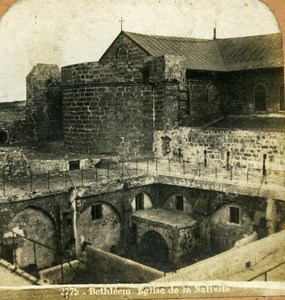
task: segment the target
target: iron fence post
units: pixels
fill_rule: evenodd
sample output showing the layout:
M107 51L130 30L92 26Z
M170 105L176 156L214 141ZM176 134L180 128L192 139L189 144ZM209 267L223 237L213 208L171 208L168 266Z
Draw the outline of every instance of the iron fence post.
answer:
M31 170L30 177L30 188L32 192L33 190L33 173Z
M6 178L5 173L5 169L3 166L3 195L5 198L6 186Z
M15 267L16 270L17 268L17 264L16 249L15 238L15 234L16 233L12 232L13 249L13 259Z
M33 241L33 245L34 257L34 262L37 269L37 265L36 250L36 245L35 241Z
M48 177L47 180L47 184L48 184L47 188L49 191L50 187L50 171L48 171L47 176Z

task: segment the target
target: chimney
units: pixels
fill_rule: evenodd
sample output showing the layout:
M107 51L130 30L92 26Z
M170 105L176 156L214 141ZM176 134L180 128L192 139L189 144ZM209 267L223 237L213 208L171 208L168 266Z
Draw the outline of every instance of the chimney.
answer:
M215 24L213 32L213 39L216 40L217 39L216 35L216 31L217 23L215 20Z

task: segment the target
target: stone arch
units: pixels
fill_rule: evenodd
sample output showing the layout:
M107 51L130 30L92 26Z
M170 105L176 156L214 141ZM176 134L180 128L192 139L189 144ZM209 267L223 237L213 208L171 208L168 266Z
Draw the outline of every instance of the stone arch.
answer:
M141 257L143 257L160 262L167 262L169 259L169 249L166 241L162 235L156 231L154 230L150 230L146 232L145 232L141 239L139 246L139 253Z
M210 216L210 236L211 245L215 253L216 252L220 252L228 250L234 246L235 242L252 233L252 221L246 209L234 203L228 203L218 207Z
M136 194L134 198L132 198L131 203L132 211L144 209L147 209L152 208L153 204L153 201L150 196L149 193L142 191L140 191L140 192ZM143 205L142 206L140 205L141 203L139 202L142 202ZM142 198L140 197L142 194Z
M77 219L77 239L81 244L84 242L90 243L93 246L105 251L112 252L117 252L119 248L122 241L123 225L121 217L116 207L108 202L104 201L95 201L85 207L85 209L80 211L80 215Z
M171 194L163 201L162 208L167 209L177 209L185 212L190 214L193 212L193 208L185 194L180 192L175 192ZM181 203L182 201L182 205Z
M263 83L259 83L255 85L254 90L254 104L255 112L266 112L267 104L267 91L266 87Z
M57 244L55 223L51 216L43 209L33 206L29 206L17 213L11 220L8 225L8 229L16 233L15 252L16 260L19 267L29 271L33 271L51 266L56 262L57 254ZM4 235L4 239L12 235L11 231L7 231Z

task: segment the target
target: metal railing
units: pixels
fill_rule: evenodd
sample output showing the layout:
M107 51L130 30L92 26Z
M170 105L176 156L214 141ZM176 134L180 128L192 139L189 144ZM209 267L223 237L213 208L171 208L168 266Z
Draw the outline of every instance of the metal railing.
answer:
M19 233L14 232L13 230L7 229L4 231L12 233L12 245L11 243L13 254L12 260L12 265L13 263L15 269L16 269L20 268L18 263L17 260L17 256L16 252L17 246L16 239L19 238L29 241L33 244L33 255L34 265L36 268L37 273L39 270L37 266L38 266L37 246L40 246L51 251L56 255L60 256L58 262L57 260L57 264L60 264L61 272L61 283L64 283L64 269L63 264L66 263L68 264L72 271L76 274L76 271L70 262L70 258L66 257L64 253L58 249L52 247L41 242L35 240L29 237L27 237ZM2 250L0 253L0 257L4 259L5 259L4 255L3 255L5 250L10 247L7 241L6 242L7 237L2 237L4 238L0 239L0 243ZM83 263L85 263L85 262L79 259L76 259ZM37 285L37 281L33 283ZM39 280L39 276L35 276L38 278Z
M237 165L221 164L209 161L180 161L163 158L150 159L127 161L122 161L115 163L109 163L100 167L93 166L75 170L36 172L30 171L28 174L11 176L3 171L0 180L0 190L2 190L2 196L12 196L20 194L24 192L45 191L54 190L72 187L81 187L95 183L113 181L121 179L131 180L138 176L153 175L161 175L190 177L193 182L198 178L212 181L216 180L229 182L234 181L244 182L248 184L254 184L261 187L262 185L271 184L285 187L285 170L276 170L264 167L258 168L250 167L242 168Z

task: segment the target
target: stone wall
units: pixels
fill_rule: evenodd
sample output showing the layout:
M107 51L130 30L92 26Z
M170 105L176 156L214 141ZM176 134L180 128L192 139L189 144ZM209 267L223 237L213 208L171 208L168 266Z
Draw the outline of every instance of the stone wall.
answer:
M285 152L284 133L271 131L247 130L237 130L217 129L179 128L181 129L169 131L159 131L155 133L154 146L157 157L170 156L170 158L177 158L178 149L181 149L183 160L203 163L204 159L204 151L207 151L206 157L209 165L222 167L226 167L227 152L229 152L229 164L238 168L246 168L246 167L262 169L263 165L263 155L267 154L266 161L266 167L270 170L285 170ZM167 154L165 151L164 141L168 138L169 142Z
M137 152L148 153L152 151L152 147L153 115L152 117L153 105L152 101L153 90L150 85L117 85L113 86L103 85L104 86L80 87L69 87L64 89L64 130L65 144L71 149L84 152L94 152L104 154L118 154L124 148L133 155Z
M33 139L37 141L47 140L52 140L60 138L62 134L62 93L60 85L61 77L60 69L57 65L37 64L27 76L26 81L27 96L26 107L26 121L33 124Z
M99 62L92 62L62 67L63 101L63 120L65 144L68 148L78 151L105 154L118 154L127 153L127 157L134 156L136 152L142 155L152 155L153 132L156 129L164 129L176 127L179 123L178 118L178 107L180 96L186 98L185 83L186 79L185 74L184 59L180 57L167 55L158 57L149 57L145 51L122 33L108 49Z
M80 240L82 244L84 241L99 249L110 252L117 252L121 245L122 241L122 224L118 213L115 208L108 204L99 202L97 204L101 205L102 209L102 217L96 219L92 219L92 206L86 209L80 216L77 221L77 240Z
M157 282L198 281L222 280L241 281L248 281L265 271L277 266L281 263L284 263L285 238L285 231L281 232L249 244L240 248L235 248L220 254L179 270L176 273L157 280ZM251 263L249 267L247 267L247 263Z
M214 252L221 252L232 248L237 241L243 238L247 235L250 235L253 231L253 220L251 220L248 214L248 211L235 204L229 205L224 205L214 212L211 218L211 246ZM230 222L230 208L233 207L239 210L239 222L237 223ZM225 227L227 229L225 232Z
M115 255L87 245L86 250L88 259L87 264L89 270L93 271L93 276L96 270L96 283L145 283L163 277L163 273L155 269L146 266L125 258L121 257Z
M279 104L280 100L280 87L284 82L283 69L266 70L236 72L224 75L224 81L227 83L225 93L225 112L229 114L235 114L233 115L243 114L247 115L255 113L255 89L258 84L262 84L265 88L266 92L266 113L280 113L280 108Z
M7 237L11 246L12 241L10 229L24 236L17 238L17 259L22 267L27 267L35 262L34 257L34 253L33 242L28 240L29 239L36 241L36 248L37 264L38 268L47 267L60 262L60 249L62 249L65 258L73 257L74 253L74 240L72 216L72 212L70 206L70 193L64 192L59 194L40 196L20 201L13 201L13 199L9 199L9 202L3 202L0 206L1 219L0 230L0 238ZM47 247L42 246L39 243L46 245Z
M201 125L206 123L211 122L221 117L224 113L223 101L225 100L225 87L226 83L223 79L221 74L191 71L187 71L187 82L186 80L187 87L186 98L181 98L179 104L180 105L179 109L181 124L183 126L194 126Z
M228 249L229 245L227 242L228 237L233 227L229 222L228 214L218 213L220 221L211 223L211 219L220 209L226 205L235 205L241 208L250 219L250 223L244 227L240 226L239 234L230 237L230 245L240 239L244 234L248 234L251 228L258 232L259 236L263 236L267 234L267 228L261 228L262 219L266 219L266 208L267 204L265 198L226 194L225 193L164 184L154 184L152 185L130 188L131 189L107 193L86 197L82 196L77 201L78 236L77 239L79 249L83 241L80 241L80 235L85 235L85 241L97 246L109 252L114 243L118 245L116 249L113 246L112 250L119 254L124 254L132 240L131 227L131 215L133 211L133 202L136 195L143 193L147 195L147 204L151 201L153 209L160 208L176 210L173 203L175 195L179 195L183 196L184 206L184 213L192 216L198 222L194 232L197 236L195 243L199 248L201 253L211 252L211 227L218 224L219 226L219 236L222 240L220 250L221 251ZM91 220L91 206L97 203L102 203L113 210L109 210L115 223L109 222L105 222L103 217L101 220ZM104 239L106 232L105 228L111 228L108 234L108 238ZM275 228L282 226L280 218ZM161 232L162 236L165 236L166 232ZM154 227L148 230L156 230ZM148 204L145 208L149 208ZM116 221L120 220L120 224ZM198 252L194 255L198 256ZM121 231L118 231L119 226Z
M205 190L201 190L192 188L160 184L156 188L159 196L159 202L155 205L168 209L176 209L171 204L175 195L179 195L183 196L184 206L184 212L191 215L197 220L196 231L197 236L196 241L200 250L194 254L197 256L202 255L207 255L227 250L238 240L242 238L244 234L249 234L254 230L258 231L259 238L267 234L267 228L262 226L262 221L266 216L266 200L262 198L228 194ZM241 211L240 216L240 225L229 223L229 206L239 207Z

